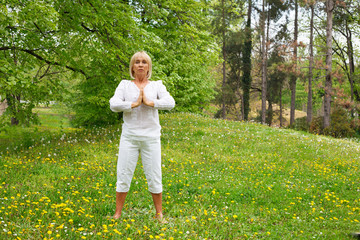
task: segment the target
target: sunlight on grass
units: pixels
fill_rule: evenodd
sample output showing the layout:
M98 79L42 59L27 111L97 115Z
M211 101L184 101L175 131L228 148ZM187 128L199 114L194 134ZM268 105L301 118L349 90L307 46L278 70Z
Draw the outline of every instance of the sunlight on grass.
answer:
M164 212L169 224L159 224L153 218L155 213L140 161L136 170L129 195L126 202L122 219L116 221L108 218L115 210L116 157L121 130L120 125L104 128L84 129L67 132L55 131L51 133L39 132L30 136L30 145L15 146L4 148L0 154L0 193L0 238L39 239L210 239L350 239L348 233L360 229L359 178L360 144L346 140L341 140L281 129L270 128L262 125L211 119L191 114L161 114L162 137L164 200Z

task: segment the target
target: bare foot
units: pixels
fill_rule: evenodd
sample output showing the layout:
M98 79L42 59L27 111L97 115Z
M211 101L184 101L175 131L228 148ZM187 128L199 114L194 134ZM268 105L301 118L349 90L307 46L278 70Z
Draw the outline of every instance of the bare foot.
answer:
M121 213L115 213L113 217L113 219L119 219L121 217Z
M163 224L168 223L165 219L162 213L157 213L155 218L159 221L158 222Z

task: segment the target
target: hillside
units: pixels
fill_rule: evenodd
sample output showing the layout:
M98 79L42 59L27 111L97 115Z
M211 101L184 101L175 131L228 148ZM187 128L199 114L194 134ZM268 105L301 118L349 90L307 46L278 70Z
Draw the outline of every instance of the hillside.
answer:
M341 140L283 129L271 128L257 124L213 119L191 114L173 113L161 115L162 135L164 201L164 211L169 223L162 225L153 220L154 211L150 195L146 189L146 181L139 161L131 189L126 201L123 218L117 221L106 218L113 214L115 203L116 157L120 133L119 126L89 129L64 129L57 131L29 131L28 139L14 141L18 146L14 145L0 153L0 188L2 201L0 201L1 229L0 237L27 239L31 238L86 239L120 239L153 239L294 239L350 239L349 233L360 229L359 178L360 144L347 140Z

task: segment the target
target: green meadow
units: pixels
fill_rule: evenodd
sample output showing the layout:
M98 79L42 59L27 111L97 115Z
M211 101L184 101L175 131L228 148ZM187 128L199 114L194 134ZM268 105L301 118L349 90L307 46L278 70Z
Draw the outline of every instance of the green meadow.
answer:
M337 139L284 129L272 128L258 124L213 119L194 114L180 113L161 114L160 118L162 126L163 201L164 213L168 223L160 224L153 218L155 212L141 165L139 161L121 219L116 220L110 219L115 209L115 190L117 153L121 130L120 122L117 126L72 129L64 115L52 113L39 109L42 125L25 128L10 128L0 134L0 239L220 239L351 239L350 232L360 231L360 141Z

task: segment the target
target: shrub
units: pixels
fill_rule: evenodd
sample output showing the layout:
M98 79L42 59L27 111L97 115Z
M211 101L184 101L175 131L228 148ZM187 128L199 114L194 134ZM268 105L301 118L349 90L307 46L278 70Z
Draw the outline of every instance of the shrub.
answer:
M309 124L307 122L307 117L305 117L307 116L295 119L295 123L294 123L293 127L295 130L304 131L308 131L309 129Z
M351 137L355 134L355 130L351 128L351 119L350 115L345 109L338 106L337 107L336 105L331 114L331 125L327 128L324 129L324 134L339 138L346 137Z
M323 126L323 116L319 116L313 119L312 123L311 121L309 132L316 134L322 134L332 136L338 138L346 137L350 137L354 136L355 132L354 128L352 126L350 116L346 110L345 109L338 106L335 106L332 111L331 116L331 124L329 127L325 128Z
M310 124L309 131L310 133L317 134L323 134L323 118L322 116L318 116L313 118Z
M353 131L355 131L357 135L360 135L360 119L353 119L350 123L351 128L355 130Z

